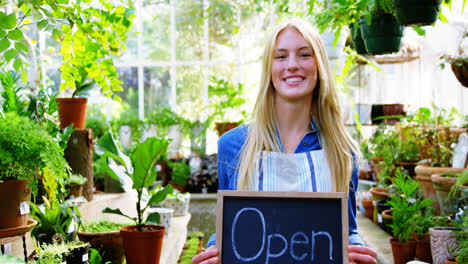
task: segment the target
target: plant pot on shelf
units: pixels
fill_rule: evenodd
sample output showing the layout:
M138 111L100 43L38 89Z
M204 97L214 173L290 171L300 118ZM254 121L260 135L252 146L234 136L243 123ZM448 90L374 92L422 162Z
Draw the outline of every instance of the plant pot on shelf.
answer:
M453 177L441 177L440 174L434 174L431 178L436 193L438 204L439 202L441 212L446 215L454 215L457 211L457 198L453 197L449 198L449 193L451 188L456 182L457 178Z
M216 122L215 125L215 127L217 131L219 137L220 137L226 132L238 126L240 124L236 122L228 122L220 123Z
M382 213L382 221L384 226L384 230L388 233L392 235L393 235L392 227L390 226L393 222L392 210L390 209L388 210L384 210Z
M401 242L394 238L391 238L390 241L392 247L392 251L394 259L394 263L397 264L405 264L410 261L414 259L415 255L416 243L416 241L412 240L405 242Z
M83 259L87 259L89 255L88 254L90 246L90 244L85 244L83 245L72 249L61 259L67 264L79 264L88 263L88 260L84 261Z
M67 186L70 191L69 197L74 198L76 198L82 196L83 190L83 185L73 184Z
M77 129L85 129L86 111L87 104L88 98L57 98L56 101L58 103L60 123L61 130L67 127L73 123L73 127Z
M119 264L123 263L124 259L124 253L122 237L120 231L98 232L83 232L79 231L78 234L79 240L81 241L90 243L91 247L100 251L103 259L103 263L109 261L114 264Z
M432 258L430 244L430 237L429 233L426 233L422 238L418 238L418 236L415 232L412 236L412 237L416 242L416 257L417 259L425 262L430 263L432 262Z
M156 225L144 225L145 232L140 232L136 230L136 226L126 226L121 228L120 231L123 239L123 243L125 252L125 256L127 264L159 264L165 230L164 226Z
M405 26L418 26L431 25L437 20L439 13L442 0L393 0L393 3L396 17L400 25Z
M361 33L364 40L365 46L368 53L374 55L398 52L401 46L401 39L403 35L403 27L399 24L394 16L390 15L385 15L383 16L372 16L371 21L371 25L367 25L366 19L360 19L360 25Z
M404 116L405 114L404 109L404 105L402 104L384 104L382 107L384 117L385 116L394 116L391 118L386 118L384 121L385 124L388 124L393 125L399 122L400 120L400 118L395 116Z
M400 162L396 161L392 163L395 165L395 169L394 172L395 172L397 167L402 168L407 171L409 175L410 175L413 179L416 175L414 170L417 165L416 162Z
M461 168L439 167L431 167L427 165L419 165L415 167L416 179L419 183L419 187L423 193L425 198L429 198L434 201L433 206L436 212L440 212L440 205L437 198L436 191L432 182L432 174L440 174L445 172L449 172L460 173L465 169Z
M373 220L374 210L373 201L371 200L363 199L362 202L365 212L366 217L370 219L371 221Z
M27 186L27 180L8 180L0 183L0 210L1 214L0 221L0 229L8 229L26 226L28 224L29 212L29 204L31 197L31 190Z
M455 257L449 252L448 248L455 248L457 243L455 239L456 235L453 231L457 228L451 227L433 227L429 229L430 237L430 242L432 257L433 264L444 264L445 259Z
M451 68L457 79L464 87L468 87L468 62L463 62L463 64L459 65L455 63L453 63L451 64Z

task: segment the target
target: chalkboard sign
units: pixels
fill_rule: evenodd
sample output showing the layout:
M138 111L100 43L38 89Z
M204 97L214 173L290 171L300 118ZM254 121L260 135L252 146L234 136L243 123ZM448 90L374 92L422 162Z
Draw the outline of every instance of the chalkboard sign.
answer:
M257 192L223 191L219 190L218 195L217 236L217 246L220 251L221 264L234 264L250 263L254 264L317 263L348 263L347 255L348 235L348 198L346 193L270 192Z

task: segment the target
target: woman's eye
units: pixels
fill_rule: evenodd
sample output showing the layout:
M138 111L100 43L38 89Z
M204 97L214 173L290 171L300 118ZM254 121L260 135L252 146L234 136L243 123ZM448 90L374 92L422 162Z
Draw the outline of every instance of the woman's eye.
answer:
M302 57L310 57L311 55L312 54L304 53L306 54L301 54Z
M278 55L274 58L279 59L283 59L286 57L283 55Z

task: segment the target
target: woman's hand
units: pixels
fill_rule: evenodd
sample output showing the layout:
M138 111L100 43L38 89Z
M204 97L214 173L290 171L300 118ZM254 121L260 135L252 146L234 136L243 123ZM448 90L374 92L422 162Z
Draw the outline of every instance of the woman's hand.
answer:
M350 261L350 264L376 264L377 262L377 253L375 250L368 247L363 246L359 245L349 245L348 248L348 257Z
M192 258L192 264L215 264L219 263L219 256L218 258L219 252L215 245L211 245L213 246L208 247L205 251L197 255Z

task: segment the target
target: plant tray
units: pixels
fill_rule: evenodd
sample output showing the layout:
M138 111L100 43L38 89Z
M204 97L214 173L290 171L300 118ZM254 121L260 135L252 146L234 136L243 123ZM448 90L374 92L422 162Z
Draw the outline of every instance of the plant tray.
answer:
M36 224L37 226L37 221L33 220L34 219L29 219L26 226L17 227L13 228L4 229L0 229L0 238L7 237L9 237L21 235L27 232L32 229Z

